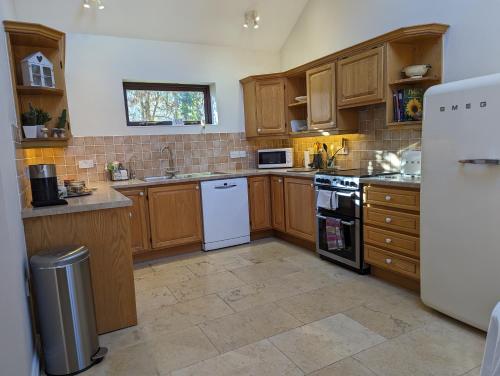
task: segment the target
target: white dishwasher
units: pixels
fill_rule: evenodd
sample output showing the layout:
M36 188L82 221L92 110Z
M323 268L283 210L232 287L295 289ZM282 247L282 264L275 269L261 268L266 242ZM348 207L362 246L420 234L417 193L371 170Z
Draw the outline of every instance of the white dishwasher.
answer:
M204 238L203 249L208 251L250 242L250 231L247 178L235 178L237 179L214 180L201 182L201 189L203 213Z

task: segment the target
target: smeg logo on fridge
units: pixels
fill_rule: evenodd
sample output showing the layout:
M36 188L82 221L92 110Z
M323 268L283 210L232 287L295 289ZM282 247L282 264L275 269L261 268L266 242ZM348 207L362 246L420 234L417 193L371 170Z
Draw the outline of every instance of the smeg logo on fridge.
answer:
M448 107L444 106L441 106L440 108L440 112L453 111L458 111L460 108L461 110L460 105L456 104L457 105L452 105ZM471 110L472 108L472 103L467 103L461 108L465 108L467 110ZM483 101L479 103L479 107L482 108L486 108L487 106L487 101Z

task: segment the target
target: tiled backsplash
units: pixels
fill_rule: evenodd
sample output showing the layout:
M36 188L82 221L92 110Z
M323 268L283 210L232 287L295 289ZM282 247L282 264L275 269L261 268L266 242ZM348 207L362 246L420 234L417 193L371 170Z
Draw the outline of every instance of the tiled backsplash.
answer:
M328 136L291 139L294 150L294 165L303 167L304 157L304 151L311 149L315 142L326 143L330 151L332 144L334 152L341 147L343 137L347 140L348 155L336 155L336 165L341 168L365 168L371 165L374 169L399 170L401 153L405 150L420 150L421 144L421 130L402 129L392 130L387 129L385 119L385 105L367 107L359 112L359 133L350 135Z
M104 168L108 162L118 161L123 163L127 168L133 166L137 178L141 179L147 176L159 176L168 165L168 153L161 153L161 149L165 146L169 146L173 153L175 169L183 173L213 171L231 171L251 168L255 168L255 149L263 147L281 147L289 142L284 140L259 141L258 145L245 139L244 133L210 133L210 134L159 136L119 136L97 137L74 137L67 148L54 148L17 150L17 164L22 203L28 203L30 199L29 179L26 173L26 166L33 164L46 163L56 164L59 180L70 179L84 180L88 183L109 180ZM95 161L95 167L88 169L80 169L77 163L82 160L91 160ZM230 151L246 151L247 157L234 159L230 158ZM132 157L134 163L129 163Z
M167 153L161 153L162 146L170 146L175 159L175 168L183 173L210 171L230 171L256 167L255 151L262 148L285 147L294 147L294 166L302 166L304 151L312 147L315 141L328 144L329 149L332 144L335 151L341 146L342 137L348 140L349 155L337 155L337 166L344 168L353 168L373 166L373 168L398 169L401 152L408 149L420 149L421 132L414 130L388 130L385 125L385 106L373 106L359 111L360 133L351 135L298 138L287 140L267 140L247 141L244 133L217 133L190 135L150 136L73 137L68 148L40 149L17 149L16 153L19 184L23 206L30 201L29 179L26 174L26 166L31 164L46 163L56 164L59 178L84 180L88 183L109 180L105 170L106 163L117 160L124 163L128 168L130 159L134 159L136 178L162 175L162 169L168 166ZM81 160L92 160L96 162L95 167L90 169L80 169L77 164ZM230 151L247 151L247 158L230 159Z

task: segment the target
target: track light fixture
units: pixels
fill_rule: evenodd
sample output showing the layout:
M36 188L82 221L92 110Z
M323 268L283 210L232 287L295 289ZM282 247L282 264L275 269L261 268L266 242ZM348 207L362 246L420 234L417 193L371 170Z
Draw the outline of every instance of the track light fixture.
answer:
M253 27L254 29L258 29L259 27L260 16L258 15L256 11L249 11L245 13L245 14L243 26L244 28L248 28Z
M102 0L83 0L83 6L85 9L89 9L93 6L100 10L102 10L104 9L104 5Z

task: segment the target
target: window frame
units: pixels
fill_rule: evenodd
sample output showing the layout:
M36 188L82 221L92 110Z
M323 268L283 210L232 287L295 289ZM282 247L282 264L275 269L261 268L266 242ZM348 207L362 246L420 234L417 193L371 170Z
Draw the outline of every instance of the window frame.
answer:
M154 121L136 122L130 121L129 115L129 111L127 94L127 90L139 90L162 91L174 91L203 92L204 98L205 124L212 124L213 119L211 98L210 91L210 85L194 84L161 83L131 82L123 81L123 90L125 106L125 110L127 126L142 126L140 127L159 125L173 125L172 121ZM198 121L186 121L183 125L199 125L202 123Z

